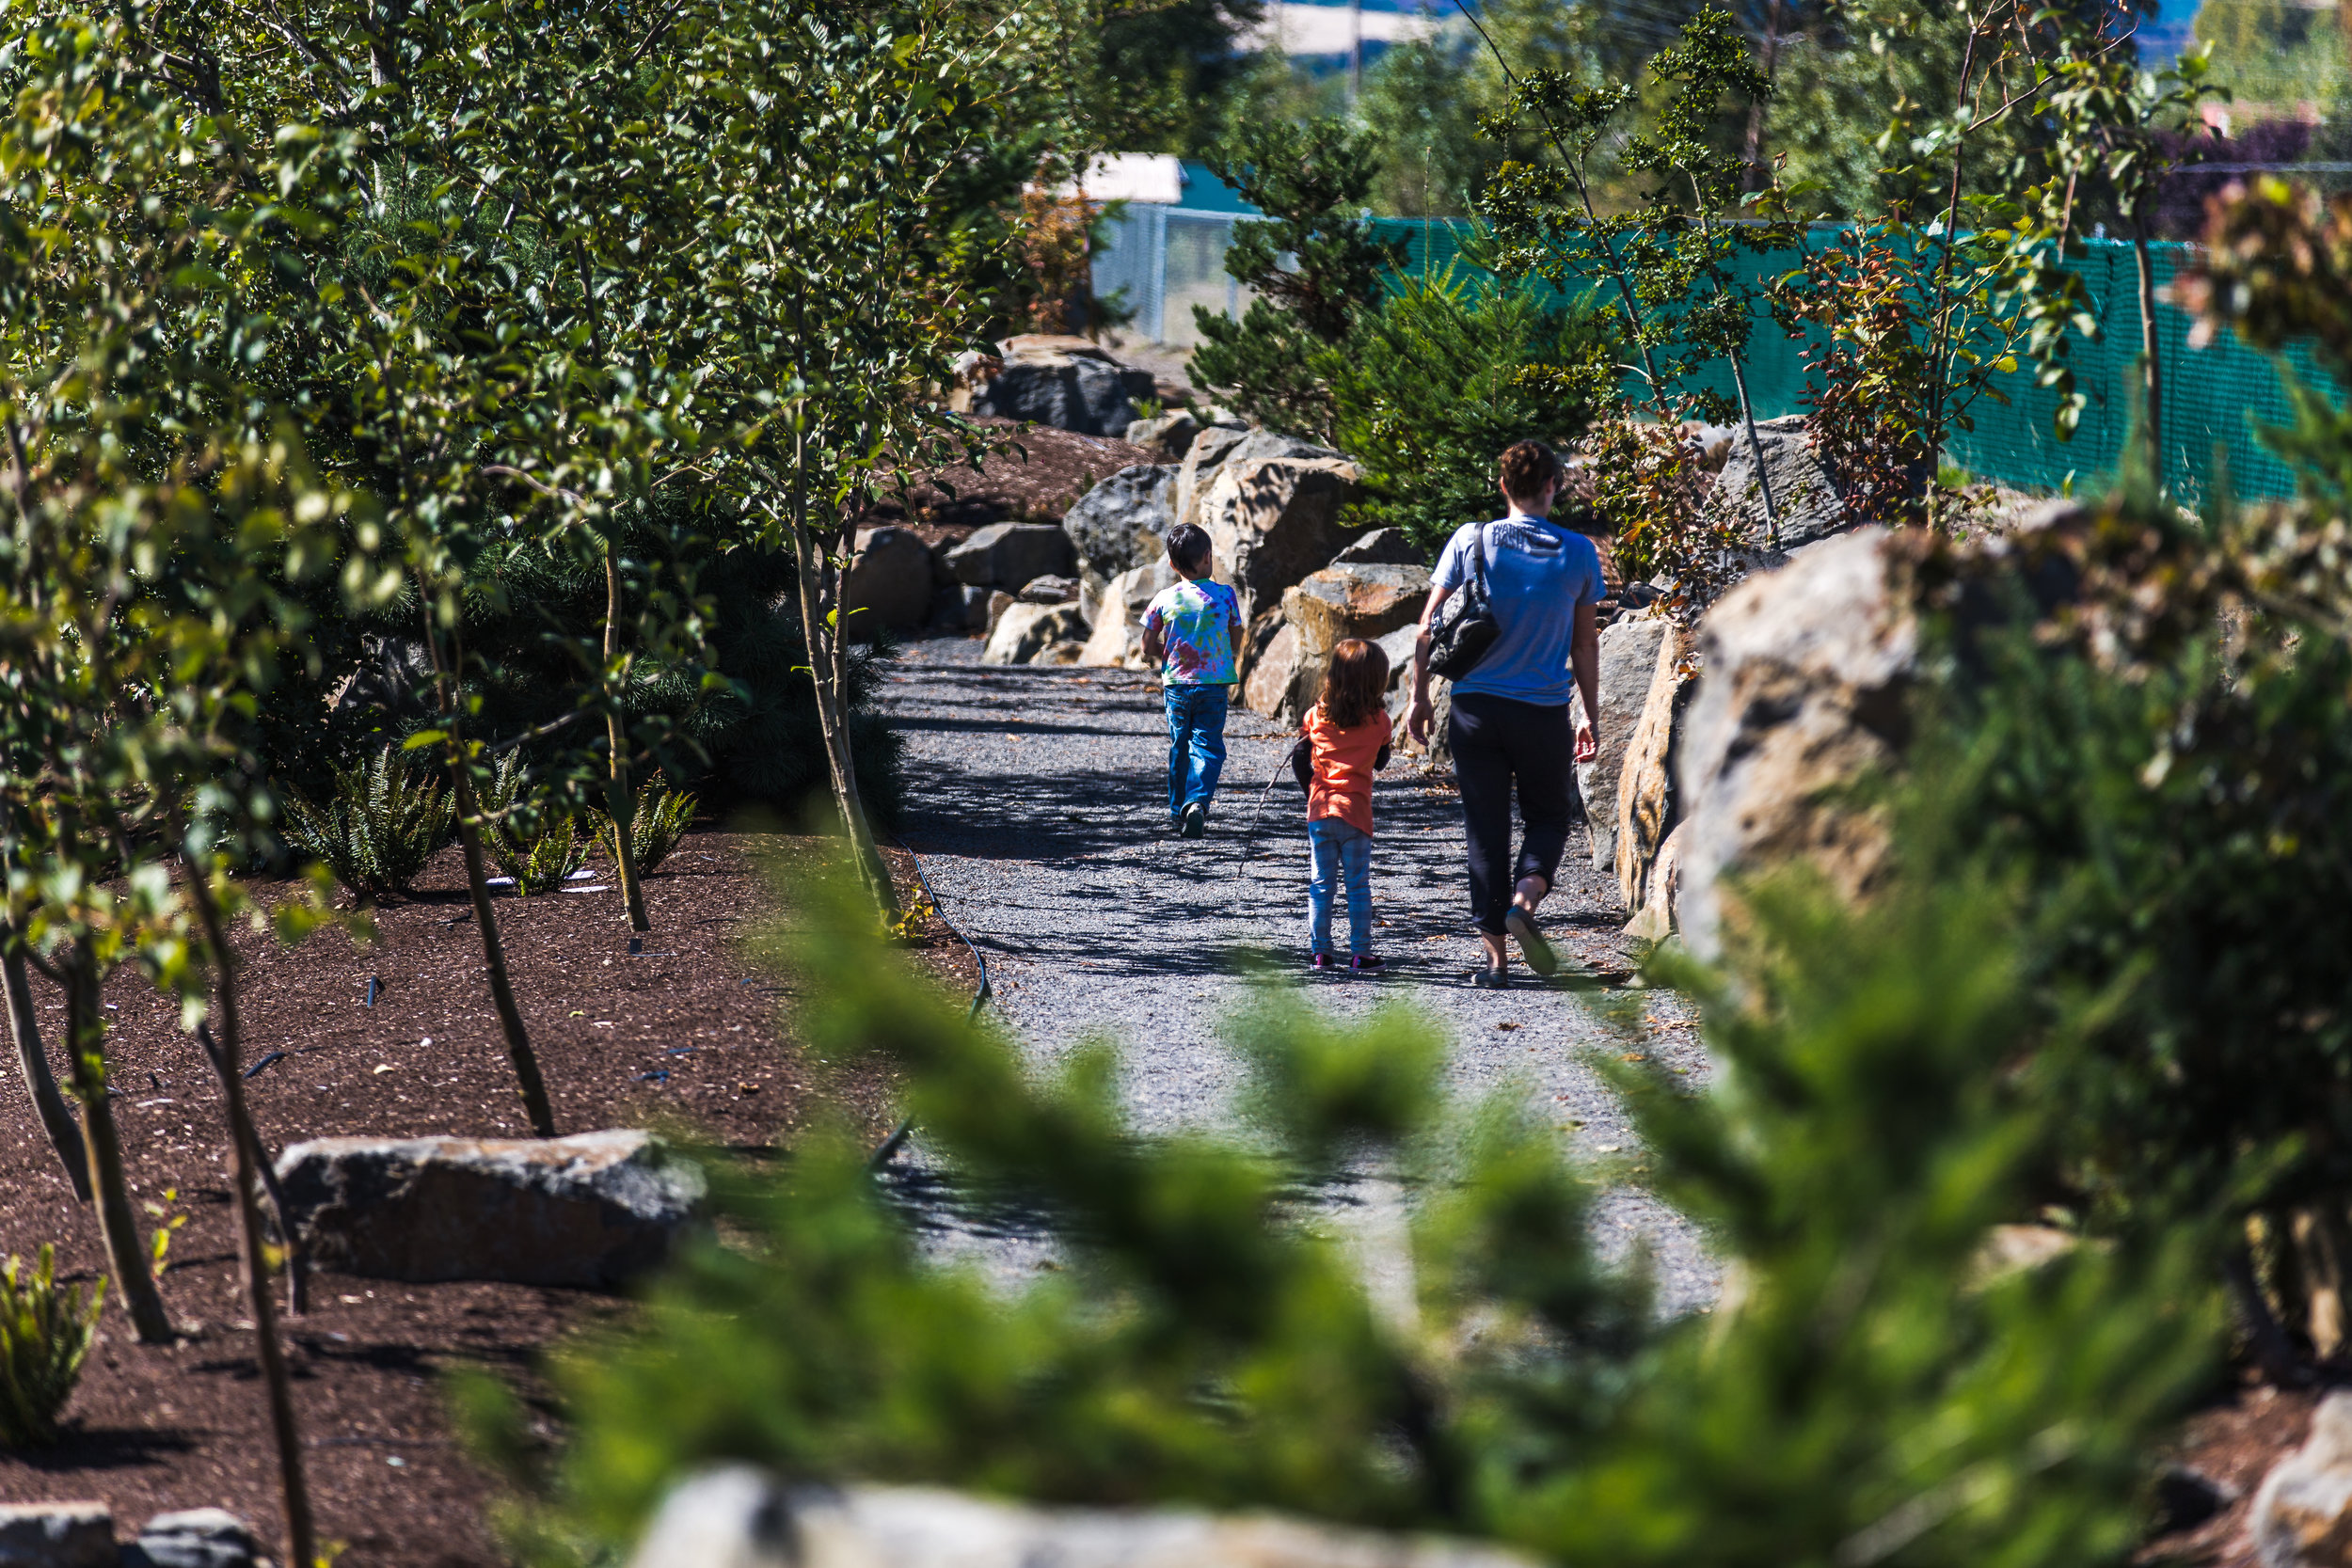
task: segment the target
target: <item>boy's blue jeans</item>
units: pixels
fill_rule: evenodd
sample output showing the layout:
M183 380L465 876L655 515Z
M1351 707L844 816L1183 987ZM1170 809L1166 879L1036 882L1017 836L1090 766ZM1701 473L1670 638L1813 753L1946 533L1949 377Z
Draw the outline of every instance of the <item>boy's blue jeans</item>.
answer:
M1197 802L1206 809L1216 791L1227 752L1224 731L1231 691L1229 685L1167 685L1164 689L1170 741L1168 774L1170 816L1179 816L1187 806Z
M1334 901L1343 876L1347 900L1351 954L1361 956L1371 953L1372 905L1369 880L1373 838L1338 816L1310 821L1311 876L1309 890L1310 943L1312 954L1329 952Z

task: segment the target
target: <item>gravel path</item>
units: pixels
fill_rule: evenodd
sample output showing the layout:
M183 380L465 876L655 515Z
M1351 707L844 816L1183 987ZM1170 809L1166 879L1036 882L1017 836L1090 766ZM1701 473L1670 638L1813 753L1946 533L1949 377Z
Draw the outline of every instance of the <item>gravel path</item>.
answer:
M1480 951L1468 921L1460 810L1453 791L1393 763L1375 796L1375 942L1390 961L1383 976L1306 974L1304 804L1285 775L1250 828L1252 809L1289 746L1290 734L1236 708L1228 725L1229 760L1207 838L1185 842L1166 835L1166 726L1157 689L1133 672L980 666L977 640L914 644L890 679L884 704L907 743L910 792L903 839L919 856L944 909L987 957L1001 1013L1041 1064L1094 1036L1120 1042L1127 1100L1142 1131L1232 1124L1243 1068L1219 1040L1219 1023L1248 1002L1248 962L1269 958L1333 1015L1358 1016L1383 1003L1407 1002L1453 1037L1452 1083L1466 1097L1511 1086L1547 1108L1579 1153L1602 1164L1634 1147L1622 1109L1583 1059L1592 1051L1642 1051L1698 1084L1708 1069L1686 1007L1663 993L1645 993L1639 1037L1618 1036L1579 997L1529 984L1507 991L1474 991L1463 984ZM1614 1254L1645 1242L1652 1251L1663 1310L1681 1311L1713 1299L1718 1277L1691 1227L1646 1196L1622 1186L1607 1194L1596 1213L1598 1241ZM1596 973L1622 975L1627 966L1614 879L1595 873L1580 829L1543 917L1558 943ZM898 1178L957 1240L1007 1274L1038 1266L1053 1239L1022 1218L957 1205L947 1185L918 1156ZM1341 1196L1343 1223L1384 1228L1396 1220L1376 1190Z

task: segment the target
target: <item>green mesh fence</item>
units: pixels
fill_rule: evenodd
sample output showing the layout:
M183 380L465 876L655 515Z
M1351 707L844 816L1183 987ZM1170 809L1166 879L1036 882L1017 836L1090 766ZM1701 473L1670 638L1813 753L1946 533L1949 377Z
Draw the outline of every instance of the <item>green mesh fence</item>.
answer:
M2072 439L2060 441L2054 430L2055 394L2034 387L2030 370L1997 377L1995 390L1968 410L1973 428L1955 433L1946 456L1981 479L2028 490L2094 489L2116 474L2132 426L2140 328L2132 247L2125 241L2090 241L2081 266L2101 329L2095 338L2075 337L2070 351L2089 404ZM2166 478L2176 495L2192 503L2225 491L2249 498L2292 495L2291 474L2259 443L2260 425L2287 423L2292 412L2275 364L2224 335L2201 349L2188 346L2189 317L2160 299L2155 317L2163 377ZM1804 347L1760 312L1750 348L1747 379L1759 419L1804 411ZM1451 264L1465 277L1487 277L1459 256L1469 225L1458 222L1383 219L1375 223L1382 237L1404 245L1407 270L1437 272ZM1744 259L1758 281L1785 274L1799 262L1796 251L1777 251ZM2166 243L2153 247L2153 275L2160 292L2182 264L2188 246ZM2304 351L2287 356L2292 374L2342 399ZM1727 367L1699 383L1728 397L1733 389Z

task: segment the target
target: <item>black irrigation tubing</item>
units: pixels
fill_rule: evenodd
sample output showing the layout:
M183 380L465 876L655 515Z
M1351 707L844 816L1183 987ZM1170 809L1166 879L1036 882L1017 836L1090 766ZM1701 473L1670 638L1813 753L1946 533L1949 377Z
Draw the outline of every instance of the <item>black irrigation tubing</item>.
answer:
M926 874L919 857L897 834L891 833L892 842L908 856L925 895L937 918L964 944L978 969L981 982L972 998L967 1020L976 1020L984 1005L993 999L993 981L984 957L964 931L948 918ZM913 1118L903 1118L868 1159L868 1169L878 1171L886 1165L906 1144L914 1127Z

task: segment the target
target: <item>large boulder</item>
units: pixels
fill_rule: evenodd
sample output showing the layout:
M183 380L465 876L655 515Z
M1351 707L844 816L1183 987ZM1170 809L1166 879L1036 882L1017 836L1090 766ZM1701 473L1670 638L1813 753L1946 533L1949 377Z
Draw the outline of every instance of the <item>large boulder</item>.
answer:
M1641 712L1627 747L1616 790L1615 871L1628 916L1638 916L1647 901L1653 871L1659 852L1677 820L1676 759L1693 681L1685 668L1683 633L1672 627L1660 642Z
M1806 420L1802 415L1757 421L1757 442L1763 452L1762 475L1768 480L1779 518L1778 548L1785 553L1854 526L1833 479L1815 455ZM1742 531L1760 549L1770 538L1755 451L1742 427L1731 427L1719 476L1705 504L1709 510L1735 514Z
M957 581L976 586L1016 590L1041 576L1074 576L1077 564L1070 537L1059 525L1005 522L983 526L946 553L946 563Z
M1887 843L1883 821L1847 798L1850 785L1899 761L1908 738L1907 697L1918 665L1917 626L1887 532L1874 529L1803 549L1786 568L1749 578L1714 607L1701 627L1699 657L1704 673L1677 767L1689 827L1682 853L1678 909L1686 942L1695 953L1711 958L1719 949L1725 876L1795 858L1810 861L1847 897L1867 894L1881 870Z
M1199 433L1179 467L1172 500L1173 515L1177 523L1199 522L1199 504L1221 463L1250 433L1247 428L1212 424Z
M1139 465L1119 470L1094 486L1069 510L1060 526L1071 542L1079 575L1091 594L1100 594L1111 578L1165 558L1165 536L1173 524L1173 499L1177 469L1171 466Z
M1298 632L1303 649L1327 658L1339 641L1351 638L1375 640L1419 622L1433 586L1430 571L1420 565L1369 565L1335 564L1311 573L1280 595L1285 618Z
M1203 522L1215 550L1217 579L1234 587L1245 622L1279 600L1285 591L1327 564L1352 534L1340 524L1340 516L1359 493L1359 474L1353 463L1329 457L1233 459L1222 465L1201 505Z
M1248 710L1287 723L1295 723L1319 700L1324 674L1328 665L1328 650L1319 655L1308 647L1297 627L1284 620L1276 625L1251 661L1241 688L1242 705Z
M727 1465L688 1477L664 1498L629 1561L629 1568L1534 1568L1531 1560L1483 1544L1441 1538L1374 1533L1272 1514L1216 1514L1186 1509L1116 1511L1031 1505L930 1488L796 1486L748 1465Z
M27 1504L0 1504L0 1568L115 1568L119 1558L110 1509L101 1501L69 1501Z
M1111 579L1095 605L1089 640L1078 662L1089 666L1141 668L1142 620L1153 596L1180 580L1164 560L1134 567Z
M1670 627L1663 618L1631 618L1615 621L1599 633L1597 751L1594 760L1578 766L1578 784L1586 820L1593 866L1603 872L1613 871L1616 864L1617 794L1620 777L1658 666L1658 650Z
M1339 459L1343 454L1312 442L1270 432L1221 424L1209 426L1197 437L1179 470L1173 505L1177 521L1207 527L1204 512L1208 492L1219 472L1230 464L1255 462L1272 458Z
M1432 562L1430 553L1415 544L1401 528L1384 527L1360 534L1345 546L1333 557L1332 564L1356 563L1371 565L1406 565L1427 566Z
M1661 942L1679 927L1681 847L1690 825L1683 821L1669 832L1647 868L1641 905L1624 927L1625 935L1639 942Z
M1122 438L1127 444L1144 449L1168 464L1181 463L1200 432L1201 424L1188 410L1178 409L1136 421L1129 425Z
M894 525L858 530L846 586L846 599L852 615L848 623L852 636L866 636L876 626L903 631L921 626L931 615L934 598L933 560L930 545L910 529Z
M982 653L982 663L1003 665L1035 663L1046 650L1065 641L1083 642L1089 629L1080 609L1073 605L1041 605L1012 602L995 619Z
M264 1560L263 1550L247 1525L236 1515L217 1507L155 1514L142 1528L135 1543L122 1551L121 1568L252 1568Z
M699 1169L672 1156L645 1131L613 1130L545 1140L337 1137L297 1144L283 1150L276 1167L291 1214L315 1262L350 1274L419 1282L475 1280L580 1288L616 1287L660 1264L694 1216L706 1188Z
M2248 1527L2261 1568L2352 1568L2352 1392L2337 1391L2320 1401L2303 1447L2278 1463L2262 1482L2252 1504Z
M1152 398L1155 384L1150 372L1121 366L1098 346L1081 339L1034 335L1006 341L1001 367L970 397L971 411L1100 436L1120 436L1136 419L1135 402Z

